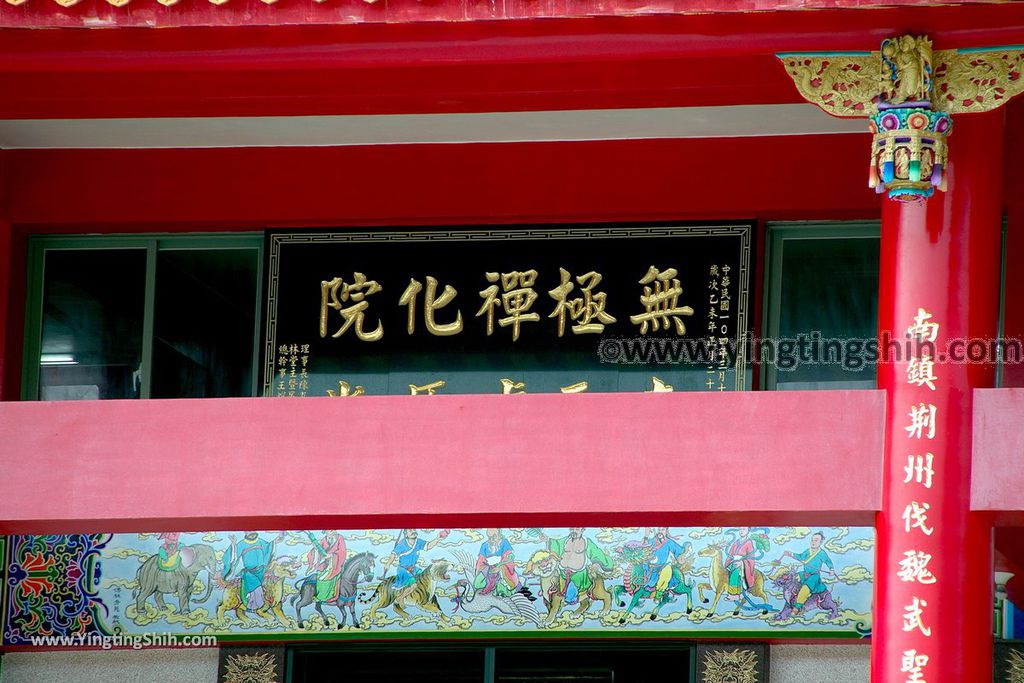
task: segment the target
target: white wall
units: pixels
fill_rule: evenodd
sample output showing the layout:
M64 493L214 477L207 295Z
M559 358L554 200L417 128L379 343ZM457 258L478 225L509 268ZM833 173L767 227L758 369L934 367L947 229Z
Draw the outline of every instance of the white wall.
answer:
M869 676L870 648L866 645L835 645L825 644L803 645L774 645L770 646L770 683L807 683L811 681L815 683L867 683Z
M219 650L215 648L181 648L134 650L62 652L14 652L3 655L1 683L152 683L156 681L178 681L192 683L216 683Z

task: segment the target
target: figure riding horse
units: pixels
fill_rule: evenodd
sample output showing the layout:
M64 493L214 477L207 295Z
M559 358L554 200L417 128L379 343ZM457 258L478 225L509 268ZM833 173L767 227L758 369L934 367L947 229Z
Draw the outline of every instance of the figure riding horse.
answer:
M363 552L353 556L344 563L338 582L338 595L335 599L321 602L316 600L316 576L306 577L297 584L298 592L289 599L295 606L298 627L303 628L304 623L301 616L301 608L315 602L315 608L327 624L327 617L322 608L322 604L332 604L339 610L341 618L337 629L343 628L347 621L347 613L351 614L353 627L361 628L355 609L355 602L359 581L373 581L373 570L376 556L369 552Z
M686 580L685 573L692 568L692 555L679 555L671 566L672 576L665 590L660 592L650 585L654 576L654 569L651 563L653 547L639 541L631 541L615 549L615 554L618 559L628 565L628 570L623 580L623 585L614 586L611 593L613 599L619 607L625 607L627 603L622 599L623 593L633 597L619 621L620 624L625 624L627 615L632 614L642 600L653 597L657 602L649 616L651 620L656 619L659 611L665 604L674 601L675 597L685 594L687 602L687 614L692 613L692 591L694 584Z

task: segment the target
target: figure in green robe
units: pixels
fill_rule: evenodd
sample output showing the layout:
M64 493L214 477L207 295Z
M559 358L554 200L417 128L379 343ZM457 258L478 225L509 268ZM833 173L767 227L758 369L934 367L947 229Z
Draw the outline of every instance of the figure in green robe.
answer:
M829 590L822 579L822 571L828 571L834 574L834 565L829 555L822 547L824 537L819 531L811 536L810 546L807 550L794 554L788 551L783 554L802 562L802 568L798 575L802 585L794 602L794 608L798 611L802 609L804 604L811 596L823 593Z
M593 582L588 568L594 565L607 572L613 568L613 560L594 541L583 536L584 528L570 528L569 535L563 538L551 538L541 535L541 540L547 540L548 549L557 556L564 575L560 581L567 605L577 604L580 595L589 595L593 587Z
M239 579L239 594L241 603L247 610L256 610L261 608L267 603L264 593L263 582L267 567L273 558L274 550L274 543L259 538L258 532L247 532L240 542L232 535L231 546L224 552L222 578L229 581L236 572Z

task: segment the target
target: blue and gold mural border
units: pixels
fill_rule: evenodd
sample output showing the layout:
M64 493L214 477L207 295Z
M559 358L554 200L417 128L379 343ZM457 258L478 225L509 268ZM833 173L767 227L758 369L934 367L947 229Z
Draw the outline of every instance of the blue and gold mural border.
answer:
M111 612L99 594L101 552L112 537L108 534L77 534L73 535L40 535L10 536L5 538L4 577L3 644L8 645L61 645L66 638L91 634L107 635L111 633L106 624Z

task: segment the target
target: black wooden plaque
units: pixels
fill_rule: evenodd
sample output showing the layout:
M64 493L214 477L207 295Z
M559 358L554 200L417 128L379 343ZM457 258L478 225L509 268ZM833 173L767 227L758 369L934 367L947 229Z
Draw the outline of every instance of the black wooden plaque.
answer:
M651 391L656 380L677 390L742 390L749 382L743 338L749 327L752 232L751 224L719 225L640 225L344 231L289 230L267 232L262 362L262 387L266 396L320 396L362 386L366 394L409 394L412 387L444 381L439 393L501 393L504 379L529 393L554 392L586 382L586 391ZM602 276L590 294L604 293L604 313L615 318L598 333L574 334L569 311L559 337L558 299L549 293L563 285L562 269L568 272L573 287L565 299L579 299L594 279L577 280L591 272ZM662 284L682 289L669 307L692 309L692 314L681 314L649 321L645 333L630 317L645 314L642 280L654 267L661 275L674 268L676 274ZM457 291L452 300L434 312L435 324L452 324L461 312L462 328L458 334L440 337L427 330L424 312L427 276L436 277L438 297L448 285ZM502 295L530 283L528 275L506 279L506 274L536 272L529 295L520 295L519 304L532 299L518 325L518 339L514 339L516 297L510 297L508 310ZM414 332L408 333L408 308L399 302L413 278L424 288L415 298ZM497 286L492 333L488 334L485 290ZM341 301L345 285L357 284L357 272L380 288L368 295L369 285L348 290L349 300ZM366 307L349 320L340 311L358 303L352 294L362 294ZM498 282L488 281L487 273L498 273ZM330 294L330 283L344 282ZM378 329L383 333L375 340L368 340Z

